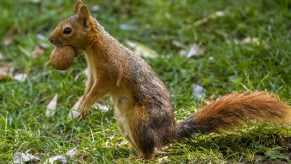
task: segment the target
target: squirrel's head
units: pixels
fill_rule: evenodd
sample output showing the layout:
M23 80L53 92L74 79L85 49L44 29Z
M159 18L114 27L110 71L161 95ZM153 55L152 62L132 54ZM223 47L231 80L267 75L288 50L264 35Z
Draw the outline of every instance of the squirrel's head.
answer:
M76 15L71 16L68 18L61 21L53 31L49 37L48 40L53 44L56 46L71 46L75 48L76 49L85 49L85 46L88 45L88 38L94 29L93 26L95 26L95 21L91 16L89 11L86 5L85 6L81 0L77 0L77 1L74 8L75 14Z

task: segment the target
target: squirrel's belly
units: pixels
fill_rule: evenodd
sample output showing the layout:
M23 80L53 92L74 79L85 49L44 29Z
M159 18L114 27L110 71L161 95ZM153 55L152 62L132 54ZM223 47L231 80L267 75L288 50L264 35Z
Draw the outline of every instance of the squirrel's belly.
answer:
M129 126L130 123L126 115L124 115L116 105L115 108L115 116L120 129L128 141L135 146L136 146L136 144L131 132L131 130Z

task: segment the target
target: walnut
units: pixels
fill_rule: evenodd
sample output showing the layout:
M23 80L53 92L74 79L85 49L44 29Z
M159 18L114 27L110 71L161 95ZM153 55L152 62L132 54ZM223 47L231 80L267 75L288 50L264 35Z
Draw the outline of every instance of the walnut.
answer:
M66 70L73 64L75 56L75 49L70 46L65 46L61 47L55 47L52 52L50 58L52 64L55 69L62 70Z

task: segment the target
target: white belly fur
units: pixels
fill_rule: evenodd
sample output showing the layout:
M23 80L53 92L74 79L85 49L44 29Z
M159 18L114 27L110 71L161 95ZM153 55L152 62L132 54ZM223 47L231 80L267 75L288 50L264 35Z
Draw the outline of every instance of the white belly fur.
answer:
M121 97L116 100L117 99L114 99L115 107L115 116L117 120L119 126L124 135L129 141L129 142L135 146L136 146L134 139L131 133L131 130L129 126L130 122L129 123L128 118L123 111L129 109L126 109L126 99L123 97ZM119 100L122 99L122 102Z

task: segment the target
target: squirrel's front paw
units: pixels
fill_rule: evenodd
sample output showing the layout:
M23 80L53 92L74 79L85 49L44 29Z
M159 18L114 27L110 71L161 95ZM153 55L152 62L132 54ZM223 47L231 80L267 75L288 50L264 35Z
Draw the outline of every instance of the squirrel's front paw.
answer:
M81 104L78 110L79 114L80 114L78 118L80 119L84 119L85 117L89 115L89 110L85 107L82 105Z

